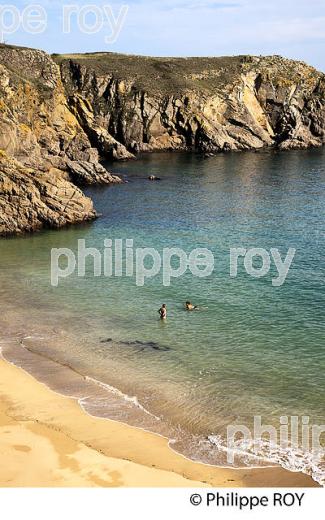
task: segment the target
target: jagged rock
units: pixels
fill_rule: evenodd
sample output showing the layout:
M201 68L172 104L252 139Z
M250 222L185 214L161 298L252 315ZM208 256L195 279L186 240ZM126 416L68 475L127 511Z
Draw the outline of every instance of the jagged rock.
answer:
M266 57L192 58L154 58L118 55L111 53L93 54L57 57L70 106L93 144L105 154L114 158L125 158L125 150L132 154L144 151L167 150L193 150L207 154L237 150L257 149L270 146L282 148L300 148L323 145L325 138L325 76L308 65L276 56ZM110 143L110 139L114 139L115 151L102 143ZM116 143L120 143L121 153L116 149Z
M93 219L97 216L91 200L84 195L79 189L66 179L66 174L58 170L52 169L47 172L40 172L26 167L17 161L7 156L2 151L0 158L0 235L15 234L34 231L44 227L59 228L68 224L77 223Z
M44 225L58 226L65 223L91 218L95 213L89 202L71 183L79 185L122 182L100 164L100 159L130 159L140 152L164 150L194 150L208 157L219 152L277 147L283 149L319 146L325 143L325 76L308 65L276 56L266 57L243 56L216 58L153 58L105 53L52 57L41 51L0 44L0 147L2 170L0 200L2 234L34 229ZM61 188L62 205L58 193L54 196L54 185ZM8 166L2 157L17 159ZM28 202L28 189L32 193L33 205ZM69 204L64 193L74 194Z
M94 218L95 212L91 203L70 181L83 184L118 182L118 177L110 175L99 162L99 152L92 145L69 106L61 79L59 66L45 52L0 45L0 133L1 185L5 191L0 190L1 234L35 230L43 225L55 227ZM10 157L18 160L10 162Z
M89 138L90 142L94 143L94 144L101 155L108 158L118 160L125 160L134 158L134 154L130 152L120 143L109 134L108 130L96 123L95 116L88 102L77 95L76 95L69 98L69 106Z
M109 173L104 167L97 163L98 164L93 165L88 162L76 161L68 161L67 164L70 175L74 183L80 185L105 184L120 183L122 182L120 178Z

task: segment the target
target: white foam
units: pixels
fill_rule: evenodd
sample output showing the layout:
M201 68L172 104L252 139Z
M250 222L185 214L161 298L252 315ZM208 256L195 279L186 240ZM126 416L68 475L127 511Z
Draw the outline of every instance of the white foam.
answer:
M325 487L325 458L324 453L317 456L310 452L302 450L290 448L284 448L277 445L272 445L265 441L254 442L236 441L235 446L231 448L227 446L226 441L220 436L211 434L208 438L209 442L221 452L231 453L235 456L239 457L248 467L256 467L255 461L262 462L273 465L279 465L285 469L294 472L301 472L312 477L314 481ZM113 395L117 396L156 420L160 421L161 419L147 410L139 401L136 396L129 396L118 389L89 376L85 376L85 380L102 388ZM27 336L20 342L21 347L26 348L23 342L23 340L35 338L38 336ZM78 400L83 409L85 402L88 398L86 396ZM4 358L2 348L0 345L0 356ZM170 445L178 440L169 440Z
M251 460L257 460L279 465L284 468L292 472L301 472L312 477L314 481L325 487L325 452L316 454L306 450L288 447L282 447L278 445L274 445L266 441L246 441L240 440L236 441L234 447L227 446L224 440L219 436L212 435L208 437L209 441L221 451L226 452L239 457L247 463Z
M161 419L150 412L144 407L140 404L137 397L135 396L131 397L126 394L125 394L118 389L108 384L102 382L91 377L87 376L86 375L85 379L90 382L104 389L130 403L148 415L149 415L158 421ZM85 398L81 400L84 402Z

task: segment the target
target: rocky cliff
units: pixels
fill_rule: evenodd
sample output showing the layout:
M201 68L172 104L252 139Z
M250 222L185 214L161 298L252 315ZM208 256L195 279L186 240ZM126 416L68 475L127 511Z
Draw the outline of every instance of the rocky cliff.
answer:
M59 56L54 58L60 66L62 80L66 90L69 106L95 147L104 155L123 159L140 151L169 150L191 150L214 153L222 151L256 149L269 146L283 148L303 148L322 145L325 140L325 76L305 64L276 56L268 57L182 58L151 58L100 53L87 55Z
M5 234L15 234L33 231L40 229L45 225L58 228L70 224L92 219L96 216L91 200L83 195L80 189L72 184L64 172L51 167L48 171L41 171L40 169L28 168L12 158L7 156L4 152L0 152L0 233Z
M15 48L1 45L0 50L0 235L32 231L45 226L56 227L92 219L96 216L92 202L75 186L84 184L120 182L118 178L110 175L100 163L97 149L92 147L86 134L69 108L58 65L44 52L35 50Z
M278 57L170 58L151 58L103 53L80 55L50 56L41 51L0 45L0 234L14 233L38 229L43 226L59 227L68 223L84 221L96 215L91 202L75 185L121 182L118 178L111 175L100 164L100 158L119 159L133 158L138 152L161 150L192 150L203 153L212 153L273 147L283 149L319 146L325 142L325 76L308 65Z

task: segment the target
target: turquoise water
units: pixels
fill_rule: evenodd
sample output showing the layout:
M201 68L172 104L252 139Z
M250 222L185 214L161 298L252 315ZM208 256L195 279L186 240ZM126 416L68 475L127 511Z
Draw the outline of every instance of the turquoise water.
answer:
M129 181L123 185L87 189L102 217L93 223L18 239L1 240L1 284L3 345L7 357L26 367L61 391L74 393L76 382L70 384L66 373L58 387L54 377L58 369L49 369L48 361L74 368L78 373L110 386L97 386L99 394L83 405L92 413L122 420L157 431L173 439L175 448L190 457L214 464L226 464L225 434L228 424L252 425L254 416L261 416L263 423L279 427L280 416L308 416L311 424L324 425L325 383L324 317L325 301L324 271L325 237L325 150L281 153L262 152L222 155L207 159L185 154L153 154L128 163L117 163L109 167ZM215 258L215 271L207 278L195 278L188 272L164 288L161 276L147 280L144 287L137 287L134 278L93 277L91 261L84 279L74 274L61 281L58 288L50 287L50 249L64 247L77 251L77 239L85 239L87 246L104 250L104 239L133 239L135 247L153 247L160 252L167 247L179 247L188 253L198 247L210 248ZM232 247L279 249L284 258L290 247L298 250L283 287L272 287L276 271L274 264L266 277L257 279L248 276L240 260L237 279L229 277L229 251ZM294 449L271 451L266 443L260 443L257 457L252 457L252 446L239 443L236 464L278 463L293 469L301 469L323 483L325 466L307 451L296 453ZM156 313L162 302L168 305L168 320L162 323ZM200 307L199 312L184 312L184 302L188 299ZM161 182L148 182L148 174L161 177ZM78 386L78 397L84 397Z

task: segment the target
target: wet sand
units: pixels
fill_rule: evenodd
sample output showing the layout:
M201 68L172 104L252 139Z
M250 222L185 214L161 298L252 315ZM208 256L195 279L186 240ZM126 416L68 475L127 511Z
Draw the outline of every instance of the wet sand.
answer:
M318 485L310 478L300 473L293 473L280 468L240 469L241 470L214 467L190 461L175 452L169 447L167 439L118 422L92 417L83 411L76 399L64 397L54 392L25 372L3 360L0 360L0 487L121 487L125 486L140 487L200 487L204 486L227 487L310 487Z

